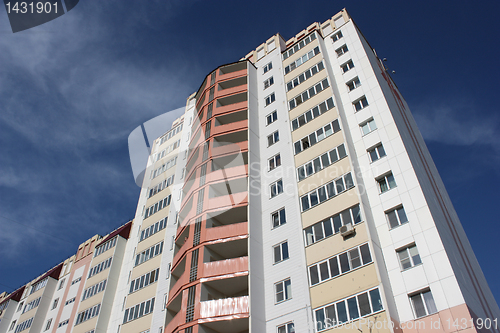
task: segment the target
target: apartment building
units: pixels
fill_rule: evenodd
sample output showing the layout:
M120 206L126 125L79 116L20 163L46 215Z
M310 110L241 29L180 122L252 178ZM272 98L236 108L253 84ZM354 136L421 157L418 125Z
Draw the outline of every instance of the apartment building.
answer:
M384 65L345 9L322 23L314 23L286 41L277 33L239 61L218 67L206 75L197 91L187 98L184 115L173 122L170 130L152 142L135 219L105 237L96 236L80 246L77 254L15 292L0 296L0 332L120 332L189 333L381 331L391 332L498 332L500 311L484 277L437 170L408 107Z

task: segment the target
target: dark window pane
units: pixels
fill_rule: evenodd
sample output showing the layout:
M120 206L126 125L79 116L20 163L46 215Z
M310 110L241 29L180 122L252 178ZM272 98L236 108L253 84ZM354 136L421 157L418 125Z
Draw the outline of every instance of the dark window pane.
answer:
M363 260L363 264L367 265L366 264L371 262L372 261L371 256L369 249L369 248L368 244L365 244L360 247L362 260Z
M334 228L335 233L338 233L340 228L342 225L341 219L340 215L336 215L331 219L333 220Z
M417 294L417 295L410 297L410 298L412 302L415 313L415 314L417 318L425 316L427 314L421 297L421 294Z
M387 214L391 228L393 228L399 225L398 219L397 219L395 211L391 211L387 213Z
M356 297L353 297L347 300L349 310L350 320L355 319L359 317L359 313L357 303Z
M348 257L347 253L342 253L344 254L339 255L341 269L342 273L348 272L350 269Z
M315 242L313 232L313 228L311 227L305 229L306 240L306 244L309 245Z
M352 224L351 214L349 209L341 212L342 220L342 224L345 225L350 223Z
M326 185L328 196L331 197L335 196L334 183L333 181L331 182Z
M312 192L310 195L310 197L311 207L312 207L318 204L318 199L317 194L316 192Z
M313 160L314 167L314 171L315 173L319 172L322 168L322 167L321 163L320 158L317 158Z
M344 181L343 178L342 178L335 180L336 192L337 194L344 191L345 189L344 185Z
M286 243L285 241L284 244L283 242L281 246L282 248L282 259L284 260L289 258L288 245L287 241Z
M332 163L336 162L338 159L337 151L336 149L331 151L330 152L330 159Z
M348 173L348 174L344 176L345 183L346 185L346 189L350 189L350 188L354 187L354 184L351 173Z
M314 117L318 117L320 115L319 108L317 105L316 108L315 106L312 110L312 114L313 112Z
M338 132L339 130L340 132L340 127L339 122L338 120L334 120L332 123L332 126L334 130L334 133Z
M311 285L315 285L315 284L319 283L319 279L318 270L316 265L314 265L309 268L311 283Z
M280 246L276 246L275 248L274 246L274 262L277 263L275 262L281 261L281 255Z
M323 186L318 189L319 198L320 202L324 202L327 199L326 190L324 186Z
M336 325L336 321L335 306L333 305L331 305L325 308L326 319L327 318L330 325L330 326L334 326Z
M407 222L408 221L407 217L403 208L398 208L400 209L397 209L398 216L401 223L402 224Z
M304 211L310 208L309 204L308 195L306 195L301 198L302 206L302 210Z
M333 235L334 232L333 231L331 220L330 218L325 220L324 219L323 224L325 233L325 237L327 237Z
M369 298L367 293L363 293L363 294L357 296L358 300L359 307L360 311L360 315L363 316L367 315L371 313L371 310L369 302Z
M321 281L323 281L329 278L330 277L329 273L328 266L327 262L324 262L319 265L319 266L321 277Z
M316 326L316 330L319 331L324 330L325 328L325 320L324 309L320 309L315 311Z
M302 146L300 141L297 141L297 143L296 141L294 145L295 149L295 154L297 154L302 151Z
M315 144L316 143L317 143L316 137L315 133L313 133L309 135L309 139L310 143L311 146Z
M313 118L312 113L311 111L307 111L305 114L307 122L311 121Z
M356 248L349 251L350 260L352 269L354 269L361 266L362 265L360 256L358 248Z
M346 307L344 301L342 301L336 304L336 305L338 317L338 322L340 323L347 322L348 320Z
M354 206L356 207L351 208L353 219L354 217L354 222L355 224L361 222L362 219L361 218L360 210L359 206Z
M326 153L321 156L321 161L323 165L324 168L325 166L325 168L330 165L330 161L329 158L328 153Z
M280 217L280 224L285 224L286 222L286 220L285 209L282 209L282 211L281 209L279 213Z
M322 227L322 223L318 223L313 226L314 230L315 237L316 241L318 241L324 238L324 236Z
M379 291L378 289L373 289L375 290L371 290L370 293L371 303L373 311L374 312L378 311L382 309L382 304Z
M331 276L334 277L340 274L340 273L338 265L337 257L335 257L330 259L329 258L330 272Z

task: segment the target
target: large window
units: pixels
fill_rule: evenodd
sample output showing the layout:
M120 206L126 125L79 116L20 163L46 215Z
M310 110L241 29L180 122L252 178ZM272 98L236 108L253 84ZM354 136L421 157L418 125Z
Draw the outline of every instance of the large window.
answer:
M347 190L355 186L354 185L351 173L348 173L334 180L329 183L318 188L301 197L301 206L303 212L329 199L334 197Z
M342 144L337 147L321 155L301 166L297 168L297 172L298 182L314 174L343 158L347 156L344 144Z
M289 278L287 279L279 282L275 284L275 299L276 303L278 303L282 302L291 298L291 279Z
M429 289L410 295L409 296L416 319L427 315L432 314L437 312L437 310L431 291Z
M393 175L391 174L393 173L389 173L381 177L377 178L377 182L379 187L380 193L382 193L386 192L391 189L396 187L396 183Z
M148 300L131 307L125 310L123 324L124 324L153 312L154 306L155 298L153 298Z
M323 61L321 61L305 71L286 83L286 88L288 92L302 83L316 74L320 72L324 69L324 66Z
M170 205L171 199L171 194L159 201L147 208L146 207L145 214L144 219L145 219L159 211L169 205Z
M163 240L147 249L136 255L136 258L134 267L159 255L162 253L163 245Z
M309 44L312 41L316 39L316 35L314 32L308 36L297 43L292 47L285 51L282 56L283 56L283 60L287 59L289 57L305 46Z
M324 90L330 86L328 81L329 80L325 78L325 79L304 91L300 94L289 100L289 110L293 109L314 96Z
M76 320L75 325L75 326L92 318L96 317L99 313L101 304L97 304L79 313Z
M15 333L17 333L25 330L31 327L32 323L33 323L34 317L33 317L29 319L24 321L17 325L17 326L15 329Z
M413 244L411 245L401 249L397 250L397 252L402 270L405 270L414 266L421 264L422 262L416 246L417 245Z
M94 266L90 269L88 278L89 278L97 274L106 269L111 265L112 257L111 257L107 259Z
M107 280L103 280L85 289L83 293L82 301L83 301L105 290Z
M273 246L274 260L275 264L289 258L288 245L288 243L289 242L285 241L277 245Z
M132 293L136 291L146 287L151 284L157 281L159 276L159 268L156 269L151 271L131 281L129 292L130 293Z
M271 198L272 198L282 193L283 191L283 183L281 179L275 182L270 185L270 194Z
M109 240L103 244L99 245L95 250L94 255L94 257L96 257L104 252L105 252L116 245L117 237L117 236Z
M316 223L309 227L304 230L305 238L306 242L306 246L313 244L323 239L333 235L339 232L341 226L349 224L357 224L363 221L362 220L359 205L357 205L352 207L330 217L326 219Z
M340 127L338 119L337 119L320 128L314 132L294 143L294 153L297 154L306 149L312 146L335 133L340 132Z
M316 329L319 332L336 326L371 314L379 311L383 309L380 293L378 288L373 289L336 302L314 310Z
M386 211L386 215L390 225L390 228L393 228L408 222L408 220L404 209L403 206L402 206Z
M139 242L144 240L162 230L166 227L167 223L168 217L165 217L165 218L157 222L141 231L140 238Z
M331 97L326 100L292 120L291 125L292 123L292 131L293 131L304 125L314 119L318 117L334 107L333 98Z
M366 265L372 262L372 258L370 252L368 244L364 244L359 246L315 264L309 266L309 271L310 285L313 286L321 282L323 282L362 266Z
M39 306L41 300L41 296L36 299L30 302L25 305L23 310L22 312L23 314Z
M319 47L317 46L312 50L300 57L289 65L285 67L285 75L289 73L308 61L318 54L320 53Z
M272 225L274 229L275 228L286 223L286 219L285 208L283 208L271 214Z

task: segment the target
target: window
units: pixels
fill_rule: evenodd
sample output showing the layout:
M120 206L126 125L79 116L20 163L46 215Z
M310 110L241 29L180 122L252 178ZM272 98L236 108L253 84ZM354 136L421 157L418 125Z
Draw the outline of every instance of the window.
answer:
M377 180L379 187L380 193L383 193L395 187L396 187L396 185L394 177L392 174L393 173L390 173L388 174L377 179Z
M71 282L71 285L73 285L81 281L81 277L79 277L77 278Z
M43 288L47 285L48 279L48 277L34 284L31 288L30 295L39 290ZM18 307L18 311L20 310Z
M321 155L301 166L297 168L297 172L298 182L316 173L343 158L347 156L346 150L344 144L343 144Z
M23 314L35 308L40 304L41 298L42 297L38 297L38 298L30 302L25 305L23 310L22 312Z
M268 166L269 166L268 170L270 171L280 166L281 165L281 161L280 154L275 155L275 156L268 160Z
M271 184L270 187L270 192L271 198L273 198L283 192L283 184L281 179L276 182Z
M357 205L352 207L330 217L322 221L318 222L307 228L304 231L306 243L306 246L313 244L323 239L333 235L339 232L341 226L348 224L357 224L362 222L362 219L360 211L359 205Z
M376 123L375 122L373 118L372 118L367 121L361 124L360 125L361 130L363 135L365 135L377 129Z
M123 322L123 324L139 318L153 312L154 308L154 306L155 298L153 298L148 300L131 307L125 310Z
M364 108L368 106L368 104L367 100L365 96L363 96L363 97L359 99L354 102L353 103L354 106L356 111L359 111Z
M17 312L21 310L23 308L24 302L21 302L21 304L20 302L16 311Z
M70 299L65 302L65 306L70 304L74 302L75 302L76 298L74 297Z
M265 106L267 106L274 102L275 100L275 94L273 91L273 93L266 97L265 100Z
M167 224L168 217L165 217L165 218L161 220L142 230L140 236L140 242L150 237L165 228Z
M312 41L316 39L316 36L314 32L312 34L303 39L299 42L294 45L294 46L289 48L288 50L283 53L283 60L287 59L289 57L305 46L309 44Z
M75 326L92 318L96 317L99 313L101 304L97 304L81 312L77 315L77 320L76 318Z
M162 253L163 245L164 241L160 241L162 242L157 243L149 248L148 248L140 253L137 253L134 267L159 255Z
M383 309L380 293L378 288L377 288L354 295L347 298L314 310L315 321L316 325L316 331L322 331L336 326L346 322L370 315Z
M89 278L97 274L110 267L112 259L112 257L111 257L107 259L94 266L91 268L90 269L88 278Z
M9 331L13 330L17 321L15 319L11 324L10 329L9 327Z
M49 330L51 326L52 320L52 318L48 320L45 327L45 331Z
M279 141L279 131L277 131L267 137L268 141L268 147L274 144Z
M266 125L268 125L272 123L277 120L277 112L276 110L274 111L268 115L267 114L266 121Z
M151 284L157 281L159 276L159 268L156 269L141 276L131 281L130 286L129 293L132 293L136 291L146 287Z
M313 66L302 73L288 82L286 84L286 90L289 91L313 76L318 73L322 71L324 68L323 60L319 62L319 63Z
M94 258L106 251L112 248L116 245L117 237L115 237L110 240L106 241L105 243L98 246L95 250Z
M263 67L263 72L266 73L271 69L272 69L272 62L269 63Z
M171 193L170 195L150 206L151 207L146 208L144 218L145 219L149 217L167 206L170 205L171 199Z
M358 77L355 78L346 83L347 87L348 87L349 91L351 91L360 86L360 81Z
M286 221L285 208L283 208L271 214L272 225L274 229L275 228L286 223Z
M386 215L389 222L390 226L391 229L398 226L408 222L408 220L404 209L403 206L401 206L394 209L390 210L386 212Z
M397 251L397 252L400 262L402 270L405 270L414 266L421 264L422 262L415 244L413 244L405 248L398 250Z
M409 296L413 309L416 318L418 318L431 314L438 312L431 292L431 291L428 289Z
M55 309L56 308L58 304L59 298L58 298L54 300L52 307L52 309Z
M292 131L293 131L304 125L314 119L318 117L334 107L333 99L330 96L330 98L321 103L317 105L311 109L300 115L296 118L292 120Z
M329 85L328 79L325 78L325 79L315 85L304 91L300 94L289 100L289 110L293 109L317 94L326 89Z
M334 51L337 53L337 57L339 57L348 52L348 49L346 44L343 45L339 48Z
M60 281L58 289L59 290L63 288L65 281L65 279L64 279Z
M320 53L319 47L317 46L312 50L300 57L289 65L285 67L285 75L292 71L306 62L311 59L315 56Z
M301 197L301 206L302 212L307 210L350 189L355 186L354 185L351 173L350 172L324 185L323 185Z
M274 84L274 80L272 76L270 78L264 81L264 89L266 89L272 85Z
M24 321L17 325L15 329L15 333L17 333L25 330L30 328L34 319L34 317L33 317L29 319Z
M273 245L274 260L274 264L278 263L285 260L289 258L288 245L287 241L286 241L274 246Z
M290 278L287 279L279 282L275 284L275 293L276 303L278 303L282 302L291 298L291 282Z
M340 127L338 119L337 119L320 128L314 132L294 143L294 153L297 154L306 149L312 146L335 133L340 132Z
M83 294L82 301L87 299L103 291L105 291L104 290L106 286L107 280L103 280L98 283L91 286L84 290Z
M371 162L374 162L383 157L386 156L385 150L384 149L382 143L380 143L375 146L369 149L368 148L368 152Z
M286 324L278 326L277 328L277 332L280 333L295 333L294 323L292 322Z
M160 183L154 186L149 189L149 193L148 198L152 197L153 196L159 192L173 184L174 180L174 175L171 176L164 180ZM184 158L185 159L187 155L187 151L185 151Z
M350 69L354 68L354 64L353 64L352 60L349 60L349 61L341 65L341 68L343 72L344 73L350 70Z
M333 42L335 42L341 39L343 36L341 32L342 31L339 31L336 33L331 37Z
M365 244L351 249L338 255L329 258L321 262L309 266L310 285L313 286L319 283L333 278L357 268L371 263L372 259L368 244Z

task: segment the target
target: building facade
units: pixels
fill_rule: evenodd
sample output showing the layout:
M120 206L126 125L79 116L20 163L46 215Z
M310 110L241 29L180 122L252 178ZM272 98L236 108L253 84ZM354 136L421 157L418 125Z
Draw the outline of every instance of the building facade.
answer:
M500 311L484 277L437 170L408 107L383 64L345 10L322 23L314 23L286 42L278 33L237 62L218 67L206 76L197 92L188 97L184 115L172 123L171 129L152 143L135 219L104 237L96 236L81 245L75 255L12 294L0 296L0 332L157 332L161 333L314 332L354 331L371 332L498 332Z

